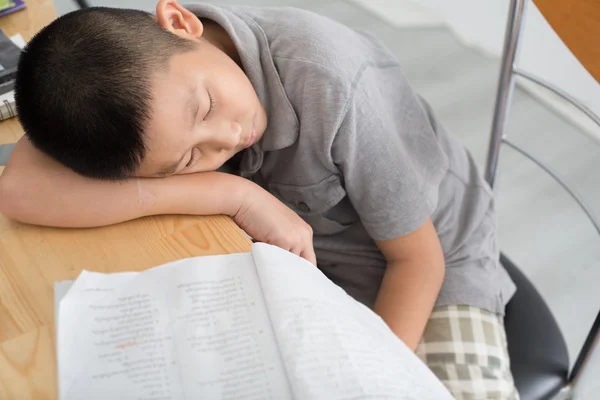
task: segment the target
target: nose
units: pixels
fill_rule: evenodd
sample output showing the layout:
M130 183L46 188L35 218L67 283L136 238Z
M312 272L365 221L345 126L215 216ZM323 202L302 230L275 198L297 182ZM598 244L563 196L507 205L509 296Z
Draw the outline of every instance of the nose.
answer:
M219 151L236 149L234 148L238 147L242 133L242 128L241 124L235 121L222 121L213 132L211 143L214 148Z

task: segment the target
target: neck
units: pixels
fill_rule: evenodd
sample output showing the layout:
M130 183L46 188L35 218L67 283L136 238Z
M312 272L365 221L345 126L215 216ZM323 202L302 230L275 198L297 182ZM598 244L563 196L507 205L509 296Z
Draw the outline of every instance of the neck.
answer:
M232 59L242 68L241 59L233 41L225 29L215 22L211 20L203 19L202 21L204 28L203 37L226 54Z

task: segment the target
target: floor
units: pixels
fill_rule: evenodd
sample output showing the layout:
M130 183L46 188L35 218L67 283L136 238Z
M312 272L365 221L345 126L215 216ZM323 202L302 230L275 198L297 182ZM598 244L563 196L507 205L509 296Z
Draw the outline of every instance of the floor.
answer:
M517 263L536 285L549 304L566 338L571 358L575 358L600 307L600 237L573 200L544 173L508 147L502 154L498 202L501 248ZM368 12L359 5L360 1L326 0L230 0L212 2L221 4L276 5L290 5L305 8L338 20L351 26L368 30L376 34L395 52L412 84L431 104L447 127L462 139L481 166L485 160L498 72L498 61L465 47L455 39L449 31L437 24L424 27L399 28ZM509 137L537 157L547 162L581 194L596 215L600 216L600 144L520 89L515 94L508 132ZM596 399L600 384L591 377L600 375L600 346L596 351L578 390L578 399ZM88 0L94 5L117 6L152 10L157 0ZM55 0L58 15L75 9L73 0ZM392 12L401 12L397 6Z

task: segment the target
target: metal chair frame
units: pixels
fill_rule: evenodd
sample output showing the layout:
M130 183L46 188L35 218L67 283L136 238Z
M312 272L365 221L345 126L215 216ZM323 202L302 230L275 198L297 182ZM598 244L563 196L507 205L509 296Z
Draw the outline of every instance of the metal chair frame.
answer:
M526 79L549 90L567 101L576 107L600 127L600 117L572 96L554 85L532 74L522 70L517 65L519 47L524 28L524 20L529 0L511 0L507 25L495 106L488 152L485 169L485 178L492 188L496 189L499 161L502 144L507 145L534 163L553 178L560 186L566 190L582 209L600 236L600 223L591 209L577 192L549 166L507 138L506 129L512 97L517 76ZM600 310L569 374L565 386L562 391L562 395L568 398L572 397L572 390L577 382L586 363L589 359L600 337Z
M74 0L76 4L77 4L79 8L88 8L89 6L89 2L88 4L87 0Z

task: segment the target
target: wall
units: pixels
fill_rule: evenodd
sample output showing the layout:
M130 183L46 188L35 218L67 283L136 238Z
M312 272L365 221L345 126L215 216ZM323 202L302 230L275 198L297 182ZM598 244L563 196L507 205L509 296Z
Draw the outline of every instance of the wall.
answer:
M417 25L417 21L410 23L410 15L419 15L419 22L424 26L430 26L440 22L446 24L464 44L475 47L492 56L499 57L502 52L509 4L508 0L351 0L370 9L392 23L404 26ZM531 1L527 8L524 33L518 65L522 69L535 74L559 87L575 97L600 116L600 86L588 72L581 65L550 27ZM525 83L521 86L600 140L600 129L572 107L539 87ZM422 16L429 13L429 21ZM403 14L403 9L411 11Z

